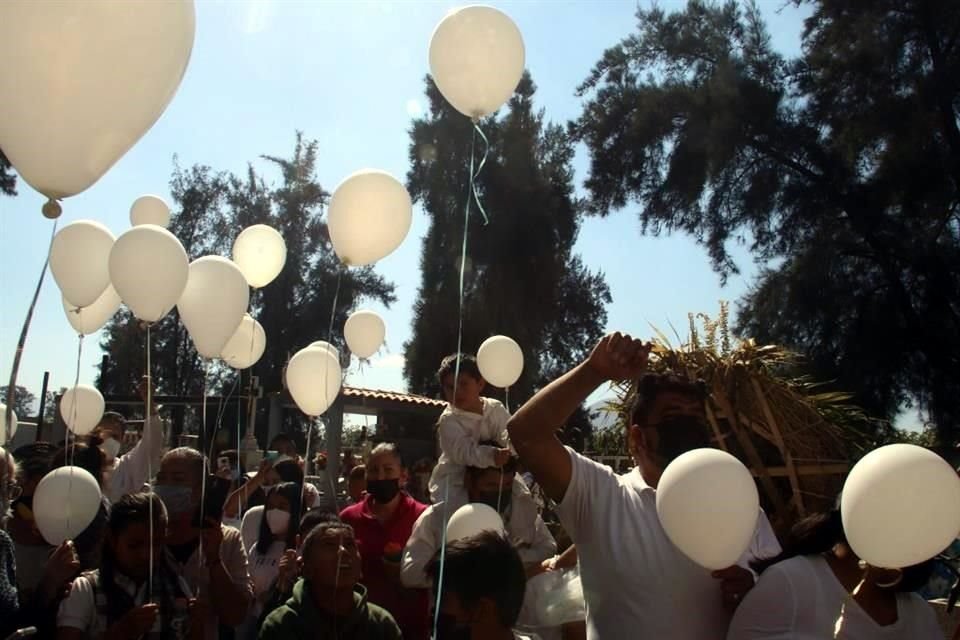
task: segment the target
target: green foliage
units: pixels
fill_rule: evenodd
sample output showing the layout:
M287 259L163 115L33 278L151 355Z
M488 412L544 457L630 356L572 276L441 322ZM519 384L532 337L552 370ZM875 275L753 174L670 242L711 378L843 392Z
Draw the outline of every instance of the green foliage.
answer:
M955 440L960 419L960 259L960 37L960 4L947 0L879 0L875 2L819 1L805 25L802 57L789 61L773 50L757 5L714 4L693 0L681 11L668 13L656 7L637 11L637 31L606 52L579 90L586 106L570 130L591 152L588 210L599 215L634 204L645 233L686 232L704 246L722 278L738 271L729 251L732 242L747 246L762 270L753 288L739 303L739 332L763 343L781 344L804 355L814 375L854 394L855 401L871 414L889 419L913 401L928 409L944 439Z
M479 192L491 222L485 226L475 207L471 213L465 293L463 352L473 353L489 335L510 335L523 347L525 359L524 374L509 394L513 407L531 395L533 389L566 370L586 356L588 348L602 335L610 293L602 274L588 269L573 251L581 218L573 193L572 144L562 127L546 123L542 112L534 109L535 84L526 74L501 117L490 117L479 124L489 140L489 155L478 180ZM465 202L467 194L471 123L448 106L428 77L426 91L430 104L429 115L414 122L411 133L409 187L413 199L422 205L431 222L423 242L420 291L414 308L413 337L405 346L406 360L405 375L413 392L434 395L440 391L433 377L442 357L456 351L459 269ZM478 160L482 142L478 140Z
M18 419L34 417L34 411L38 410L37 399L36 395L31 392L26 388L20 385L16 385L14 389L13 411L17 415ZM0 387L0 402L7 405L9 387L7 384Z
M0 194L11 196L17 195L16 186L16 181L17 177L9 161L0 148Z

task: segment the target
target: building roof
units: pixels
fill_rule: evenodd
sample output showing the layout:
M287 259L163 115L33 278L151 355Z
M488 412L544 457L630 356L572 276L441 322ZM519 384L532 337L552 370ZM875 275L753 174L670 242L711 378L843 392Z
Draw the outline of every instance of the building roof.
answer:
M361 400L370 400L392 402L410 405L416 405L425 407L446 408L446 402L417 395L390 391L367 389L344 386L342 392L345 399L350 400L360 399Z

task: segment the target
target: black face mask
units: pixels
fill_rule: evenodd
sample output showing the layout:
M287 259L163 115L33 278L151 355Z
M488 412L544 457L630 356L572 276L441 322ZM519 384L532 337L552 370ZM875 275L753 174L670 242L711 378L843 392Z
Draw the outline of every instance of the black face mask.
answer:
M658 436L658 448L656 453L662 460L664 467L682 454L697 448L708 448L712 446L708 425L699 416L674 416L665 419L655 426Z
M437 624L435 640L471 640L472 632L469 623L458 623L454 617L448 614L440 613L437 617Z
M512 499L512 489L508 488L500 492L481 493L477 497L476 502L485 504L498 511L501 515L507 510L511 503Z
M373 498L375 502L382 504L388 503L400 492L399 479L367 480L367 491Z

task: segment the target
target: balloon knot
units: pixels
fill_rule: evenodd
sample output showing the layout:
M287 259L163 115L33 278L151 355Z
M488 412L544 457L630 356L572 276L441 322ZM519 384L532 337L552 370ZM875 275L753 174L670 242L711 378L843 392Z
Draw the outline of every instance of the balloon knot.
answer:
M62 208L58 202L55 199L51 198L42 206L42 214L49 219L57 219L62 213Z

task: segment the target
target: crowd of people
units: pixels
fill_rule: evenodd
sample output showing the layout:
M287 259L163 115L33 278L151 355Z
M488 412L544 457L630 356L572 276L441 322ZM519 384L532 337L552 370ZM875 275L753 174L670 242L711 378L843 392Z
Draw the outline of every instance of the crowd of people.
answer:
M126 422L120 414L107 413L91 437L59 449L40 441L0 455L3 521L0 531L0 640L30 627L38 638L305 640L309 639L508 640L519 638L615 640L627 638L749 640L844 638L850 640L943 638L931 607L914 592L925 584L932 563L894 569L864 568L846 542L838 509L800 521L781 545L763 512L758 512L753 541L737 565L711 572L693 563L670 542L656 514L656 489L665 467L683 452L712 444L704 413L705 389L694 381L646 371L650 345L618 333L603 338L585 361L540 391L511 417L501 403L483 396L484 381L472 357L454 355L442 361L437 378L448 404L436 424L441 456L429 480L430 505L416 500L406 489L410 475L402 452L395 443L379 442L360 463L343 469L347 496L338 504L305 480L302 454L289 436L274 438L268 449L277 452L247 477L237 451L220 452L214 469L200 452L183 446L163 453L160 420L150 406L140 442L120 456ZM629 412L627 443L636 467L621 475L561 443L557 433L586 398L603 383L636 380L637 393ZM82 534L54 548L44 540L33 517L32 495L44 474L69 462L88 470L103 486L101 511ZM502 517L503 529L448 540L446 524L453 513L468 504L487 506ZM560 548L519 470L524 470L552 503L570 543ZM556 589L559 575L574 576L579 589Z

